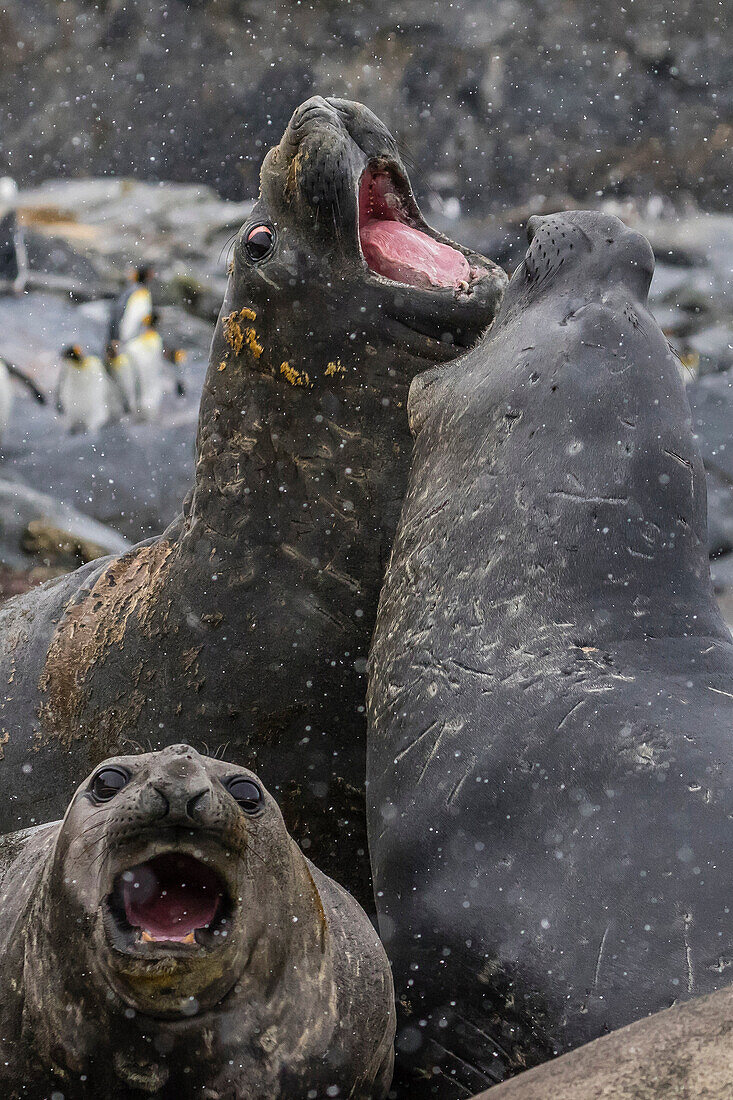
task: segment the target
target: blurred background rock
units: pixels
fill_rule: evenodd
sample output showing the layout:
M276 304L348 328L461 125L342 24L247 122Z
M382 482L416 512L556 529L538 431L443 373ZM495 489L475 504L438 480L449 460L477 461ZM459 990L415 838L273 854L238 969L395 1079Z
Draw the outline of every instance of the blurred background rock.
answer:
M590 196L673 193L714 209L726 209L732 177L733 46L729 31L730 5L713 0L692 3L632 0L617 4L590 0L166 0L3 0L0 16L3 49L0 67L0 171L27 185L50 177L110 174L211 184L225 198L240 199L255 193L261 153L279 136L294 106L314 91L360 99L384 119L423 170L417 190L480 214L559 193L581 201Z
M527 216L579 205L602 206L648 234L658 260L651 298L656 315L680 357L709 474L710 542L716 584L733 620L733 233L730 197L733 163L733 39L730 0L600 2L577 0L119 0L0 0L0 174L16 178L31 270L30 294L0 298L0 354L16 362L50 392L56 383L59 347L73 340L99 351L109 304L131 264L152 263L157 271L153 289L170 342L189 350L189 390L184 406L169 404L170 462L145 459L146 428L105 428L83 462L70 450L66 479L46 477L41 439L49 438L46 413L29 407L2 444L0 473L110 523L100 485L125 480L127 452L144 461L144 484L117 530L132 540L150 533L167 501L179 501L190 479L197 404L214 319L224 293L228 247L256 197L261 157L279 138L294 106L314 92L360 99L396 133L428 220L513 269L524 251Z

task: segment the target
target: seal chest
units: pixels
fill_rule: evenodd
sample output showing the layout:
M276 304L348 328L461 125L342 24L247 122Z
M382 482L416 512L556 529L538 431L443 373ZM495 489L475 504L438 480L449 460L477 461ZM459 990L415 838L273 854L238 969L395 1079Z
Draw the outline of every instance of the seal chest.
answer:
M653 1015L602 1038L483 1094L474 1100L545 1100L549 1097L561 1097L565 1100L583 1100L601 1096L610 1100L636 1100L645 1095L652 1100L665 1100L673 1096L725 1100L733 1094L733 1064L729 1056L729 1038L733 1016L733 989L727 988Z
M0 848L0 937L6 977L0 992L0 1026L8 1050L0 1067L2 1096L41 1098L60 1090L67 1100L167 1091L184 1096L246 1096L256 1100L313 1094L384 1098L391 1080L394 1009L390 967L372 926L354 899L307 861L287 833L277 805L253 773L177 745L157 753L106 760L79 788L63 821L3 838Z
M407 1007L398 1047L406 1069L419 1073L409 1095L463 1095L698 992L710 992L729 980L718 962L733 952L727 853L733 843L731 751L733 649L710 588L705 541L704 475L676 362L645 303L654 260L647 242L610 216L578 212L530 220L528 257L514 274L492 333L448 371L427 371L413 382L408 406L415 437L413 467L380 604L370 659L368 771L370 845L383 937L393 963L397 994Z

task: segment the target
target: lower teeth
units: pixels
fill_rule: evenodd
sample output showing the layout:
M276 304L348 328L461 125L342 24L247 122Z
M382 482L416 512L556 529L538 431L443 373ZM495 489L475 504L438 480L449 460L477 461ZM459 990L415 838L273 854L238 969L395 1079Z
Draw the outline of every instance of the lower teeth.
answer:
M145 930L143 928L141 935L142 942L156 943L167 942L174 942L192 945L195 944L195 937L193 932L188 933L184 938L177 938L173 941L158 938L151 935Z

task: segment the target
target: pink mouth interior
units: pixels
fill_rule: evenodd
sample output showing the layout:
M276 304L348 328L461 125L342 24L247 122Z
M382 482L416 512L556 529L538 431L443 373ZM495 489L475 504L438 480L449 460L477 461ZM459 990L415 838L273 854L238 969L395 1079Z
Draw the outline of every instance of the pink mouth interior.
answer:
M359 230L362 253L370 269L387 278L416 287L458 287L469 282L471 270L467 259L455 249L432 238L402 221L401 202L389 172L374 172L367 169L362 176L359 193Z
M223 885L221 879L212 869L190 856L179 854L165 854L140 865L123 874L123 897L126 920L133 927L140 928L148 940L183 941L190 937L196 930L208 927L215 917L223 896Z

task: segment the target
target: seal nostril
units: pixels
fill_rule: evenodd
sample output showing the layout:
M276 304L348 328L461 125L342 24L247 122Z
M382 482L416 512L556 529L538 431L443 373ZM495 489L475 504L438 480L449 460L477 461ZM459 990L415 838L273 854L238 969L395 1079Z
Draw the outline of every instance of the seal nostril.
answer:
M196 811L201 809L201 805L205 800L209 790L209 788L207 787L189 798L186 804L186 812L188 817L194 818Z
M166 792L159 787L153 784L153 789L159 794L163 801L164 805L163 816L169 813L170 809L170 803Z
M163 800L164 808L161 816L166 817L195 820L196 815L201 809L204 801L210 789L208 784L193 794L185 790L169 789L152 784L153 788Z

